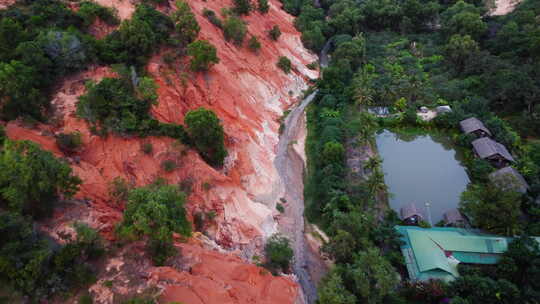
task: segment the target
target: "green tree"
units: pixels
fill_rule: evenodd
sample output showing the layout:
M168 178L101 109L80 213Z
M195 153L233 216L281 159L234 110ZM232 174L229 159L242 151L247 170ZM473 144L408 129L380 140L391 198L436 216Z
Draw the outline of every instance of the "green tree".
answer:
M481 19L481 10L472 5L460 0L441 15L443 32L449 37L455 34L465 35L469 35L472 39L477 40L487 31L487 24Z
M270 7L268 3L268 0L257 0L258 5L257 6L258 11L263 14L269 13L268 12Z
M288 58L284 56L280 56L277 63L277 66L286 73L290 73L291 69L291 62Z
M174 23L175 31L180 44L182 45L186 45L194 41L197 37L200 30L200 27L192 11L187 2L179 0L176 3L177 10L172 14L172 19Z
M483 277L476 275L467 275L458 278L451 283L449 287L449 292L451 295L458 296L469 302L467 303L476 303L497 304L501 303L506 304L519 303L519 290L515 285L503 279L497 280L487 277Z
M41 92L37 89L35 85L37 81L35 72L32 68L25 65L18 61L12 61L8 63L0 62L0 101L2 114L3 118L9 120L21 117L31 117L38 120L43 120L43 112L47 109L49 104Z
M445 50L447 55L448 60L453 64L457 72L460 74L464 71L466 65L472 60L474 60L479 51L479 47L477 43L468 35L463 36L456 34L451 37L449 42L446 46Z
M72 174L72 170L68 164L55 158L52 153L40 149L36 144L25 141L12 141L8 140L0 151L0 206L13 211L37 217L50 214L56 202L62 198L69 198L76 193L81 182L79 178Z
M289 241L287 238L279 234L273 234L268 240L265 246L265 252L266 258L265 267L272 271L272 273L277 273L280 269L283 273L288 270L293 257L293 250L290 248Z
M251 36L251 37L248 41L248 46L250 50L257 53L260 49L261 48L261 44L256 36Z
M366 50L366 42L362 35L358 35L350 41L340 44L333 54L333 58L342 59L346 59L350 62L353 69L356 70L361 64L365 62Z
M270 38L275 41L277 41L279 38L281 34L281 33L280 29L278 25L274 25L269 31L268 33Z
M223 128L219 119L213 111L201 108L187 112L185 119L187 130L201 156L212 166L221 167L227 154L224 144L224 135Z
M481 228L494 233L500 233L510 236L520 232L521 228L520 218L521 214L521 194L513 191L506 191L500 188L490 184L486 185L470 184L467 189L461 194L460 208L469 218L474 226Z
M12 18L7 17L3 17L0 21L0 61L6 62L14 59L14 52L17 45L27 39L23 28L20 23L16 20Z
M233 0L234 6L234 11L239 15L249 15L250 12L253 8L250 0Z
M338 271L332 270L323 278L318 289L318 299L317 303L324 304L353 304L357 303L356 297L347 290L344 285L345 285Z
M191 57L190 68L194 71L205 71L209 70L212 65L219 63L219 59L217 56L216 48L212 44L207 41L203 40L199 40L194 42L193 42L188 45L188 53Z
M230 41L232 40L234 44L239 46L242 45L245 36L247 32L247 28L244 22L239 18L234 16L230 16L225 20L223 31L225 40Z
M329 242L325 243L322 248L322 251L332 257L336 263L344 264L347 263L351 263L354 255L357 251L357 238L346 231L338 229L337 233L333 235Z
M175 186L156 183L148 186L134 189L129 193L128 200L122 221L116 229L117 234L123 239L132 240L142 239L147 236L149 240L147 248L151 253L155 254L154 262L158 265L162 265L166 259L174 253L172 245L172 233L178 233L184 236L189 236L191 233L191 225L186 216L186 211L184 207L186 198L185 194Z
M338 142L334 141L330 141L330 142L325 143L322 152L322 156L325 164L337 163L339 164L343 162L345 153L345 150L342 144Z
M372 247L360 252L359 252L350 268L346 271L354 283L354 294L365 303L384 303L384 298L393 293L398 281L398 275L394 269L376 247Z
M318 52L322 49L324 45L326 40L320 27L316 26L313 27L302 32L301 38L302 42L306 48L310 49L316 52Z

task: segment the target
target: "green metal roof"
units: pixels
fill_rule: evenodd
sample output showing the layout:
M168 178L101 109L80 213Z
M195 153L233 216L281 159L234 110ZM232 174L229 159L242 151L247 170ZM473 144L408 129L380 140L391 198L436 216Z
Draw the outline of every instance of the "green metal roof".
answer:
M423 280L434 279L451 280L459 276L457 269L458 263L483 264L494 264L498 262L500 255L506 251L512 238L507 238L483 233L478 230L469 230L461 228L445 227L436 227L427 229L414 226L395 226L396 230L402 235L402 240L404 243L401 249L405 257L407 267L411 280Z

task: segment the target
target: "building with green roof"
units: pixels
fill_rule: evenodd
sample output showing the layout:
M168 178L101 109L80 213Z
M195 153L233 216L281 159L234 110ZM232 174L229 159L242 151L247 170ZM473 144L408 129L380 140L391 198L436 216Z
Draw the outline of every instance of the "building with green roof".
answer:
M401 239L403 243L401 250L405 260L410 279L414 281L426 281L430 279L440 279L446 281L451 281L459 276L457 269L458 263L477 264L495 264L506 250L512 238L502 237L483 233L477 230L447 227L422 228L415 226L396 226L395 229L402 235Z

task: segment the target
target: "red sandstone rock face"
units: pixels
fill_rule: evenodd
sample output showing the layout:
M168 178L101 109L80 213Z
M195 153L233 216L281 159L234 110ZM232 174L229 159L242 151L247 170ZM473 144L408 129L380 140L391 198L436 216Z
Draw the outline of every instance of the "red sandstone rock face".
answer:
M293 303L298 294L298 286L286 277L274 277L265 269L246 263L236 256L203 249L199 246L190 244L181 244L180 248L182 253L184 263L190 268L190 272L181 272L169 267L163 267L155 268L152 272L153 279L157 280L158 285L163 284L164 289L160 301L166 303L174 301L193 304L220 303L256 303L260 304L279 303Z
M256 35L263 46L258 54L250 52L246 46L238 47L224 41L221 30L209 23L202 15L203 8L213 9L219 15L221 8L233 6L231 1L218 0L208 1L188 1L201 27L200 39L208 40L217 47L220 62L205 74L191 74L180 61L169 67L163 60L163 54L175 50L163 50L152 58L147 69L158 85L158 103L151 112L159 121L181 123L187 111L203 106L214 110L223 123L229 155L223 169L217 170L207 165L195 151L186 149L169 138L124 138L113 135L103 138L91 134L87 124L75 116L77 97L84 93L84 82L91 79L97 81L104 77L113 77L114 73L107 67L94 67L65 79L52 100L58 114L52 125L41 125L32 128L13 122L6 125L9 138L32 140L59 156L63 156L56 146L54 140L54 133L79 131L83 136L84 149L70 161L74 171L84 181L76 197L90 201L89 222L110 239L114 238L113 227L121 218L121 207L112 202L108 194L110 182L116 177L122 177L137 186L147 185L158 177L162 177L175 184L187 179L193 180L193 190L187 207L190 213L214 210L218 215L208 231L218 244L247 258L259 250L263 239L275 232L277 227L273 217L277 212L264 204L272 206L281 194L276 192L273 186L279 181L273 162L278 138L279 118L307 86L307 78L317 78L317 72L308 70L305 65L317 59L303 48L298 33L292 25L293 18L280 9L278 0L270 0L270 12L264 16L256 12L243 19L248 23L248 36ZM232 255L222 256L216 253L186 246L187 251L199 257L200 263L196 264L190 273L167 269L156 269L158 276L168 276L182 282L167 287L163 297L167 300L180 300L188 303L292 303L296 296L296 284L288 279L263 274L259 269ZM117 8L121 19L129 18L135 7L129 0L97 0L103 5ZM292 62L294 71L289 76L275 66L279 56L287 56ZM173 159L180 167L171 173L164 172L159 164L165 159ZM266 32L277 23L283 33L277 42L271 41ZM92 33L100 38L112 29L96 23ZM144 141L153 144L153 155L146 155L139 148ZM174 11L173 1L160 9L165 12Z

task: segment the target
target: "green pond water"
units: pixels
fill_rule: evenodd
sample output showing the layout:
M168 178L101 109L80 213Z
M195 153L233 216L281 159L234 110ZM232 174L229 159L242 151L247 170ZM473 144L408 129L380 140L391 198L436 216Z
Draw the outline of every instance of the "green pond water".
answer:
M413 135L399 134L384 130L375 137L380 156L383 160L382 167L385 177L385 181L391 194L389 201L390 207L399 213L401 207L410 203L415 203L417 210L421 212L427 222L428 220L428 209L434 225L441 219L445 211L458 207L460 195L465 189L469 179L465 169L461 164L461 155L454 150L450 140L447 136L429 135ZM428 201L430 205L429 209L425 205Z

